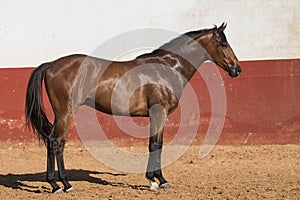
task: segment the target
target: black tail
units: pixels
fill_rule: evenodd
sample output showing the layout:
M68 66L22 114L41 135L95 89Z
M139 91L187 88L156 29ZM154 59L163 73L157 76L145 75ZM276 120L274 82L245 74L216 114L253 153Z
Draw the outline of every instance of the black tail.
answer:
M26 97L25 111L26 119L26 124L28 128L33 130L40 140L42 139L45 143L51 131L53 126L49 121L44 111L42 96L42 84L44 76L44 71L50 67L51 63L44 63L35 69L31 75L27 88Z

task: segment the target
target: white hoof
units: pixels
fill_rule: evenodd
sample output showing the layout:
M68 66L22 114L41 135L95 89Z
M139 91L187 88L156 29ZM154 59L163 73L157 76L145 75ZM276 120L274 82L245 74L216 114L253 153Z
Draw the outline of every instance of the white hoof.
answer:
M151 186L150 184L150 190L152 191L156 191L160 189L159 185L155 182L151 181L150 182Z
M53 193L56 194L63 194L64 192L61 188L57 190Z
M75 188L71 187L66 190L64 191L68 193L74 191L74 189Z

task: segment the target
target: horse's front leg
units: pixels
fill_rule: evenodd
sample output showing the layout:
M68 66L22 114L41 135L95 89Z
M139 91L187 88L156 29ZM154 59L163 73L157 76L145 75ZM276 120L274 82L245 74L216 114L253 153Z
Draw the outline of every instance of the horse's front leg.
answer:
M157 190L161 188L166 188L171 187L163 177L161 167L161 158L163 139L163 131L167 116L167 112L166 111L162 106L158 105L155 105L150 108L149 112L150 122L150 130L149 153L149 157L146 175L146 177L150 182L150 190ZM159 180L159 185L155 182L155 178Z

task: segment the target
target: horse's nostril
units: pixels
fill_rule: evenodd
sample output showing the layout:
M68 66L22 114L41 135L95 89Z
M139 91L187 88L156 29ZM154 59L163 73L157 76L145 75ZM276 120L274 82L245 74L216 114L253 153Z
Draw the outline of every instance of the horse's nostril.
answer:
M239 74L243 71L242 70L241 67L238 66L236 70L238 75Z

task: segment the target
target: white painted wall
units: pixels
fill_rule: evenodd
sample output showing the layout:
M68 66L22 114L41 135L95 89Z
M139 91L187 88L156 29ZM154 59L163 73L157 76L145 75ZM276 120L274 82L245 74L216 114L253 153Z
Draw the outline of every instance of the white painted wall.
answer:
M72 53L82 53L89 54L103 42L118 34L140 28L162 28L171 30L181 33L188 31L211 27L215 24L219 25L224 21L228 23L228 27L225 32L228 39L240 60L294 58L300 58L300 0L253 0L249 1L241 0L155 0L148 1L144 0L62 0L58 1L50 0L0 0L0 66L5 67L35 66L41 63Z

